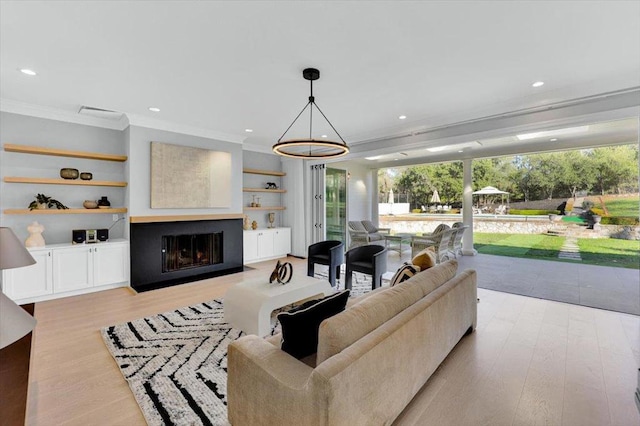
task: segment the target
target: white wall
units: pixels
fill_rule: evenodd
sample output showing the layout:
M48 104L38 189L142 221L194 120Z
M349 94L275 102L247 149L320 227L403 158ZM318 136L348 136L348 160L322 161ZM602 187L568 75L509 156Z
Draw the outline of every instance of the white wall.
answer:
M360 220L371 219L375 213L373 209L375 203L377 207L377 198L375 198L377 194L377 176L376 171L371 169L346 162L329 163L327 167L346 170L351 175L348 180L347 197L347 220Z
M242 214L242 183L243 153L241 144L232 143L160 130L130 125L128 142L129 160L129 216L193 215L198 214ZM231 191L232 196L230 208L206 208L198 209L186 208L164 209L151 209L150 204L150 145L152 141L227 152L231 153L232 168ZM185 191L189 191L189 183L185 181Z

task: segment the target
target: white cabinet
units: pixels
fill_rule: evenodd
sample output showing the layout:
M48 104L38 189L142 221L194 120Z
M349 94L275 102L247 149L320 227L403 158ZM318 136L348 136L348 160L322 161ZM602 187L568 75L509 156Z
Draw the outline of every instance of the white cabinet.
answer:
M47 296L53 294L52 251L48 249L33 249L29 251L37 263L26 267L4 270L2 280L4 293L13 300L18 300L33 297Z
M20 303L27 303L85 293L114 287L127 286L129 282L129 244L125 241L118 241L84 245L58 244L44 248L28 249L38 263L27 267L3 271L3 287L6 294L12 299Z
M243 255L245 264L284 257L291 251L291 237L290 228L272 228L274 229L250 230L244 231L243 242Z

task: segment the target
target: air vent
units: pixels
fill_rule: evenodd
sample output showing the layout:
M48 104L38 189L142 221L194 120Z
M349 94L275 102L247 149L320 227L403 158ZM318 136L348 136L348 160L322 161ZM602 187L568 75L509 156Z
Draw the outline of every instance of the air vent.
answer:
M87 106L83 106L79 109L78 114L104 119L116 121L120 120L124 115L124 113L105 109Z

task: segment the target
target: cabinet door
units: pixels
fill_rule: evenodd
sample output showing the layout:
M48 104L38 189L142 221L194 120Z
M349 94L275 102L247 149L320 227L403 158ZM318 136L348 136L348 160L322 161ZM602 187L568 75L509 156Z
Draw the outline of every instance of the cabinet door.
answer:
M263 231L258 231L258 258L264 258L273 256L274 240L274 232L270 230Z
M244 263L250 262L258 258L258 232L248 231L243 232L243 258Z
M58 293L91 287L93 283L92 247L82 246L77 247L57 249L53 251L53 284L55 293Z
M286 256L291 250L291 232L290 228L279 228L274 231L274 255L279 256Z
M128 252L128 248L127 244L106 244L104 245L98 245L93 247L93 265L94 269L93 276L93 285L98 286L118 283L128 281L128 267L129 263Z
M52 259L50 250L30 251L37 263L26 267L11 269L3 271L3 290L7 296L13 300L18 300L51 294L53 293L52 276Z

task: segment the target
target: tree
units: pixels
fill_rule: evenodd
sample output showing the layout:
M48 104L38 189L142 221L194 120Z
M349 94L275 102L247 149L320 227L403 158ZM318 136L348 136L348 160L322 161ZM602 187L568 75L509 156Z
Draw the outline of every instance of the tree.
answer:
M595 186L602 196L607 192L613 192L620 193L622 185L628 183L634 179L637 180L638 173L637 168L638 151L637 146L627 145L619 146L598 148L593 150L590 156L595 173Z

